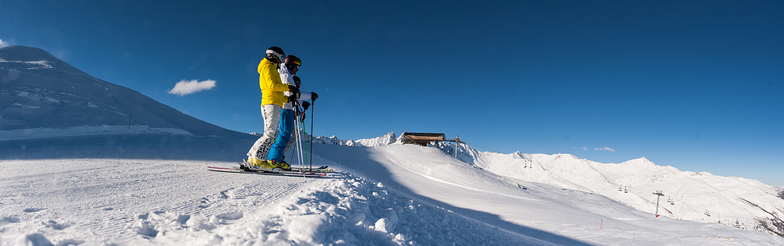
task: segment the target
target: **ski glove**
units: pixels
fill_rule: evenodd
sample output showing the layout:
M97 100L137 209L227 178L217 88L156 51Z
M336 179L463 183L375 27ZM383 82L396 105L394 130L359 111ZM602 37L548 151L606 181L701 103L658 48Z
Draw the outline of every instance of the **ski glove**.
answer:
M312 101L314 101L318 98L318 94L314 92L311 92L311 97Z
M310 105L310 103L306 101L303 101L302 105L305 111L307 111Z
M293 94L297 95L297 99L299 97L299 93L300 93L299 89L295 86L291 85L289 85L289 91Z
M291 94L292 95L288 96L288 102L292 102L292 103L296 104L297 99L300 97L300 91L294 86L290 85L289 87L289 91Z

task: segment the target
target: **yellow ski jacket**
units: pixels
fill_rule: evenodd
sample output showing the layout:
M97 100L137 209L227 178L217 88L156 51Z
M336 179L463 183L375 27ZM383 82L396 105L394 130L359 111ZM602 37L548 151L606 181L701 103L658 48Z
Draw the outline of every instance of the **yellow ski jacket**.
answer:
M280 76L277 70L277 64L264 58L260 63L258 67L258 72L260 75L260 87L262 94L262 106L274 104L281 106L289 100L282 93L289 90L289 85L282 83Z

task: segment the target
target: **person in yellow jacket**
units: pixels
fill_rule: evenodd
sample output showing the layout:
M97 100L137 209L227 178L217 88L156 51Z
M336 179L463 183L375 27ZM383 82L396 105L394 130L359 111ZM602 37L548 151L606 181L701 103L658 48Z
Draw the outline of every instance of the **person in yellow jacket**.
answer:
M282 63L285 55L281 48L274 46L266 50L266 56L260 63L258 67L260 88L262 93L261 111L264 123L264 133L254 144L251 148L248 153L247 167L251 169L270 169L277 168L288 169L288 166L279 166L274 162L267 162L267 158L270 148L274 142L278 133L278 127L280 118L281 108L283 104L288 102L288 98L284 96L284 91L292 91L292 93L299 93L296 87L281 83L281 78L277 69L280 63Z

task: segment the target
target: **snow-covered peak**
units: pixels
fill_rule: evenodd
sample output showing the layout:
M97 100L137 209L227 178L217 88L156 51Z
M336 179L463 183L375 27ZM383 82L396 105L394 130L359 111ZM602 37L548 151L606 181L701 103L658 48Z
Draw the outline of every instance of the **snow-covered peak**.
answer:
M9 46L0 48L0 62L9 63L28 63L32 62L39 63L49 63L62 62L61 60L53 56L49 53L39 48L20 46Z
M362 139L355 141L358 144L362 146L366 146L370 147L379 146L389 145L395 143L397 140L395 133L391 131L379 137L374 138L370 139Z
M5 68L9 69L24 70L47 69L55 70L60 73L75 74L86 76L86 74L67 63L59 59L42 49L38 48L22 46L8 46L6 47L0 48L0 65Z
M54 61L61 61L44 50L39 48L22 46L8 46L6 47L0 48L0 58L5 60L28 61L37 61L41 60Z
M526 154L519 151L517 151L512 154L512 155L514 159L530 159L531 157L531 155L530 154Z
M641 158L629 160L618 164L606 164L609 165L616 165L621 166L627 169L643 170L647 170L661 168L661 167L655 164L651 161L647 159L644 157Z
M398 140L394 132L391 131L379 137L367 139L351 140L341 140L335 136L327 137L320 136L315 138L315 142L318 143L346 146L359 146L372 147L389 145L398 142Z

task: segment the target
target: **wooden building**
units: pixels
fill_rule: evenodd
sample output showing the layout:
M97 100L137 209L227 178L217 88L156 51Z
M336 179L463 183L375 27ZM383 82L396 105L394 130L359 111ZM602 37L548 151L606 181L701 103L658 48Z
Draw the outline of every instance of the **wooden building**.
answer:
M427 146L431 142L441 142L446 140L444 133L414 133L404 132L401 137L403 144L415 144L423 146Z

